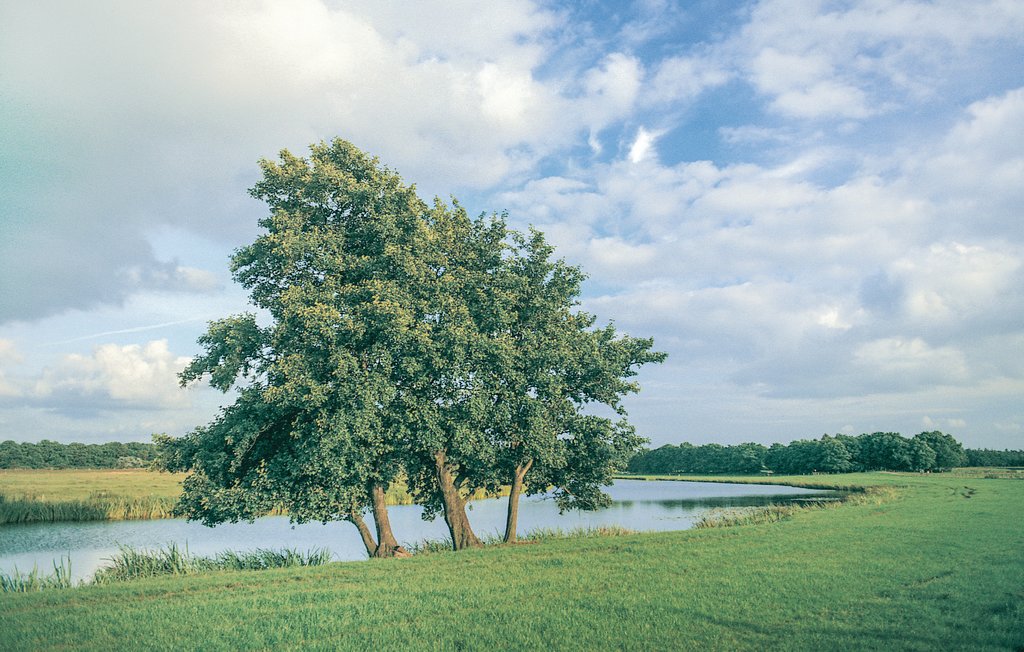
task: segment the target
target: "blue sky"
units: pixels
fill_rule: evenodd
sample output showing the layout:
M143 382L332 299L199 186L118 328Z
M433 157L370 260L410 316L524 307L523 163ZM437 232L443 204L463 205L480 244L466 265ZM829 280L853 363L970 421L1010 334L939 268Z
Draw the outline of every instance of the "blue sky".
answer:
M775 442L839 432L944 430L975 447L1024 448L1024 8L1019 2L824 1L575 3L379 2L0 2L0 439L77 441L146 440L156 431L179 435L209 420L226 398L207 387L178 388L175 376L193 354L207 321L246 310L246 295L231 282L227 266L231 251L253 240L265 209L245 192L257 180L257 160L337 136L350 140L404 175L426 197L455 195L473 213L507 210L515 227L533 224L589 276L583 306L632 335L653 336L669 361L641 373L642 393L628 402L633 421L652 442Z

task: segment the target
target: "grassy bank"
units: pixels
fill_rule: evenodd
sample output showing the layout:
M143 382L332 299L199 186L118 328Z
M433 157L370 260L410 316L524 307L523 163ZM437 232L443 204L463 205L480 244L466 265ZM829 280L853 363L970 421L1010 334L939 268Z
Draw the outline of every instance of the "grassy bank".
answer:
M893 488L892 494L835 508L799 510L779 522L663 533L561 540L421 557L255 572L217 572L209 575L147 580L70 590L0 596L0 649L190 649L201 639L203 649L736 649L1015 650L1024 646L1024 525L1018 511L1024 503L1024 482L999 479L883 474L796 478L809 483L879 485Z

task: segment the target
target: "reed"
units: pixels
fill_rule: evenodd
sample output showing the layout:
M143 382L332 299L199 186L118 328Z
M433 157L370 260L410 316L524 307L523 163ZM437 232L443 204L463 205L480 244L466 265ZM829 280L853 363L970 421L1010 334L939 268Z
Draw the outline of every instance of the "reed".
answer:
M52 589L63 589L72 587L70 558L62 558L58 561L54 561L54 571L51 575L42 573L36 565L29 573L22 573L15 567L11 574L0 573L0 593L19 593L34 592Z
M45 522L114 520L133 520L167 518L173 516L174 499L161 496L134 497L117 495L112 495L106 492L97 492L84 499L70 500L49 500L29 494L24 496L13 498L0 494L0 524L17 524Z
M777 522L789 518L798 510L805 508L789 505L784 506L772 505L770 506L731 509L723 510L713 510L707 513L694 523L694 528L699 529L732 527L746 525L753 525Z
M280 550L258 549L244 552L228 551L222 552L213 557L193 556L187 550L172 543L163 548L152 550L141 550L122 545L117 554L109 560L110 564L97 570L91 581L84 581L76 585L71 581L71 560L63 558L54 564L53 574L42 573L36 566L26 574L15 569L11 574L0 573L0 592L7 593L63 589L86 585L103 585L150 577L192 575L215 571L265 570L275 568L321 566L333 561L333 555L328 549L315 549L305 552L289 549Z
M140 550L125 546L121 547L118 554L110 559L110 564L96 571L92 584L101 585L141 578L174 575L189 575L220 570L265 570L273 568L286 568L324 565L333 559L333 554L327 549L315 549L305 552L289 549L280 550L258 549L242 552L228 551L222 552L213 557L194 556L176 544L170 543L166 547L154 550Z

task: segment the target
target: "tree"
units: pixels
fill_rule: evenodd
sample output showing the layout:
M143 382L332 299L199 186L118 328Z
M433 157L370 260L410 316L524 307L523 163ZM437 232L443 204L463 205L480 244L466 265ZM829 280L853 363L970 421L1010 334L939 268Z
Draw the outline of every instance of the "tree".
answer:
M528 238L514 234L511 250L504 258L500 285L505 291L499 295L487 327L492 358L483 377L490 444L496 448L497 482L510 485L504 541L515 541L520 494L537 493L552 487L561 508L593 509L609 502L599 487L610 483L613 472L623 469L641 441L627 422L620 398L640 389L631 379L642 364L664 361L665 354L651 351L653 340L619 335L612 325L594 330L595 317L577 309L583 275L581 269L551 258L554 251L539 231L531 230ZM603 405L619 416L618 421L582 413L586 407Z
M240 383L238 398L210 426L198 428L182 440L163 439L165 467L190 471L179 506L181 513L209 524L253 518L281 506L295 521L348 519L357 526L369 555L388 556L400 551L389 524L383 495L400 471L404 418L395 412L395 378L403 373L403 353L417 336L423 308L414 293L429 272L421 258L426 236L421 216L426 207L401 179L347 142L313 145L309 162L283 151L280 162L261 161L263 177L250 193L268 204L272 213L259 224L267 231L232 257L233 278L249 290L252 303L270 316L271 324L261 327L252 313L213 322L200 342L206 350L181 375L182 385L208 375L213 386L225 392ZM372 510L378 537L374 542L360 513L367 507Z
M913 462L908 441L896 433L890 433L877 432L860 436L860 463L865 470L890 470L895 471L911 469Z
M933 469L936 464L936 452L922 439L915 437L908 442L908 457L909 459L908 470L921 472Z
M950 435L937 431L923 432L915 435L914 440L918 440L928 445L935 452L935 461L926 470L942 471L965 465L968 461L961 444Z
M575 309L583 276L579 269L551 259L553 250L535 230L527 237L508 231L502 217L470 220L457 205L453 211L435 205L431 217L435 244L440 245L436 276L442 283L442 298L432 315L432 349L424 357L432 379L410 404L408 412L425 415L415 433L408 467L412 485L428 514L443 512L456 549L480 545L465 515L465 493L510 486L504 540L515 541L520 494L542 492L552 487L560 507L592 509L608 503L599 486L610 483L613 472L622 469L641 441L624 420L620 397L639 388L628 380L642 363L663 360L663 354L650 352L652 341L618 335L612 326L593 330L594 317ZM620 422L581 413L586 405L603 404L619 414Z
M824 472L833 473L842 473L850 470L850 464L851 456L849 452L842 442L837 439L824 435L819 442L818 451L817 450L818 458L816 464L817 469Z
M511 483L509 530L513 539L519 494L553 488L562 507L594 508L608 501L600 489L634 452L641 441L626 421L619 399L638 388L630 379L641 364L663 359L648 340L618 335L612 326L594 329L594 317L573 311L583 273L550 257L552 250L537 231L527 238L509 231L502 216L470 218L458 203L425 205L399 177L350 144L339 140L311 147L310 161L282 152L279 162L262 161L263 178L250 192L270 206L270 215L259 223L266 231L232 258L232 273L264 315L244 314L212 322L200 341L204 348L181 375L182 385L206 377L221 391L237 390L237 399L211 423L180 439L159 438L164 468L188 471L179 512L208 524L252 518L281 507L296 521L347 519L357 527L369 555L387 556L402 552L390 528L384 496L388 487L402 476L428 519L442 512L455 549L481 545L466 516L467 494ZM618 421L583 412L591 404L610 406ZM377 531L375 540L361 514L370 509Z

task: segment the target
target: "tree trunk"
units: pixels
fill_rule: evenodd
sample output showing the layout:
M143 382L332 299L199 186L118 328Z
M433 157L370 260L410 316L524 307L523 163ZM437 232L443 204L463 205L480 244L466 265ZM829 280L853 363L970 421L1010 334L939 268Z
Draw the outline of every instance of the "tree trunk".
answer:
M410 553L400 546L394 537L388 515L384 488L378 484L374 484L371 490L372 508L377 534L378 545L371 556L376 557L403 557L410 556Z
M360 513L353 507L346 518L357 527L364 545L370 558L374 556L378 546Z
M511 543L516 541L517 537L517 525L519 501L520 496L524 483L525 476L532 466L533 462L532 457L524 464L517 466L515 470L509 496L506 524L504 539L505 543Z
M436 473L442 498L445 520L450 532L454 549L459 550L472 547L478 547L483 545L472 530L465 509L465 502L455 485L451 469L447 463L444 451L439 451L434 454Z

